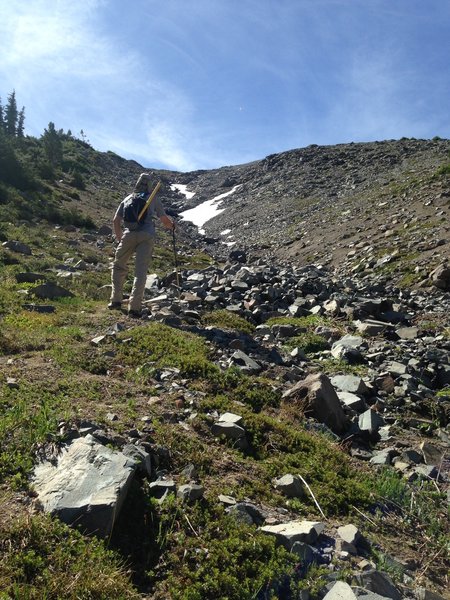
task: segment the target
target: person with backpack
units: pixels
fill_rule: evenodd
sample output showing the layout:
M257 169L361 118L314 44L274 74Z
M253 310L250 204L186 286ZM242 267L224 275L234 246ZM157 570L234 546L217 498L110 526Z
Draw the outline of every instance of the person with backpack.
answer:
M158 217L166 228L175 230L175 223L165 212L160 200L156 197L154 181L148 173L142 173L137 180L133 193L122 200L114 216L113 223L114 235L119 243L115 253L112 269L112 289L110 301L108 308L112 310L120 310L122 306L124 284L128 270L127 266L131 256L135 253L135 275L128 305L128 314L132 317L141 317L142 303L148 269L152 256L156 236L154 218Z

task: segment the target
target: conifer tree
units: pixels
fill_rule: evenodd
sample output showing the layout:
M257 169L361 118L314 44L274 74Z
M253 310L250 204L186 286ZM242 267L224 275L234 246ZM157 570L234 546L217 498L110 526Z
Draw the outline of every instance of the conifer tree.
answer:
M4 132L5 130L4 111L3 106L1 102L1 96L0 98L0 132Z
M63 155L62 141L60 136L56 130L53 122L49 122L48 128L44 130L44 134L42 136L42 140L45 153L52 167L59 165L62 161Z
M17 104L14 90L9 94L5 112L5 121L6 131L7 135L11 136L15 136L16 132L18 116Z
M23 138L24 136L24 129L25 111L25 107L22 107L22 108L18 115L18 119L16 131L16 134L18 138Z

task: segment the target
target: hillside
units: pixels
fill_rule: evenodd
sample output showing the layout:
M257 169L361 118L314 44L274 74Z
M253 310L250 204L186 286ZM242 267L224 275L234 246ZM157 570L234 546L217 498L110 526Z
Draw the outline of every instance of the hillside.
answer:
M285 599L334 597L448 599L448 547L450 331L449 257L450 141L403 140L290 150L249 164L189 173L156 172L163 182L163 203L172 216L235 189L220 202L225 211L204 225L206 236L180 218L176 240L160 229L142 318L134 321L124 312L108 311L113 211L145 167L111 153L99 153L84 141L63 134L63 160L56 168L46 165L39 140L28 138L2 147L0 181L0 321L0 549L0 597L9 598ZM189 200L174 187L175 183L196 194ZM43 513L43 506L77 529Z

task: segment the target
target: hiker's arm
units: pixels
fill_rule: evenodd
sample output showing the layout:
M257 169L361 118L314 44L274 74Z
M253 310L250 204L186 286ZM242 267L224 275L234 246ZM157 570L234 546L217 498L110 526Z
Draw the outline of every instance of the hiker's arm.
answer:
M113 220L113 226L115 238L116 238L118 242L120 242L122 237L122 226L121 228L122 221L122 217L121 217L117 214L116 214Z
M163 224L166 228L171 230L175 229L175 222L169 217L165 214L160 216L160 219Z

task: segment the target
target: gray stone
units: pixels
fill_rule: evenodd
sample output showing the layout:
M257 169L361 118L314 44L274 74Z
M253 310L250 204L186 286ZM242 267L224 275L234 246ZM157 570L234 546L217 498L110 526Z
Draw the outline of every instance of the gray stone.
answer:
M446 263L440 265L434 270L430 274L430 278L434 286L442 290L446 291L450 290L450 266Z
M269 525L261 527L262 532L270 535L274 535L281 544L289 550L290 550L295 542L304 542L309 544L313 544L324 529L324 524L320 522L308 521L292 521L287 523L275 525Z
M136 462L138 470L150 478L152 475L152 467L151 456L142 446L131 444L127 444L123 447L122 451L124 455L129 457Z
M386 330L387 324L379 322L371 321L363 321L363 322L359 321L355 322L356 327L358 332L364 335L369 336L377 336L381 334Z
M370 409L365 412L359 416L358 424L360 429L363 431L366 431L371 434L377 432L379 428L385 424L384 419L375 411Z
M44 282L45 282L47 278L45 275L37 273L29 272L20 272L22 273L17 273L15 276L17 282L20 283L35 283L39 281Z
M360 395L366 394L368 391L367 385L364 382L360 377L352 375L336 375L331 378L331 382L334 387L341 391L355 394Z
M227 439L231 439L236 440L241 438L245 436L245 429L235 423L226 421L219 421L212 425L212 431L213 435L224 435Z
M392 600L402 600L402 596L398 589L395 586L389 576L385 573L375 570L359 573L356 578L362 587L369 591L391 599Z
M218 422L233 423L237 425L242 426L243 422L243 420L242 416L229 412L227 412L220 415L219 420Z
M344 431L348 424L347 418L341 406L339 399L335 390L327 376L322 373L317 373L309 376L305 379L297 383L283 394L283 401L292 404L297 404L301 405L306 415L310 414L321 422L326 424L333 432L340 433Z
M438 476L438 472L439 474L437 467L433 465L419 465L414 467L414 472L418 475L423 477L427 479L436 479Z
M366 341L360 336L345 335L333 344L331 350L332 356L338 359L347 357L349 358L353 356L355 359L361 357L362 352L367 349L368 345Z
M443 459L444 452L435 446L428 442L422 442L420 446L423 456L424 461L426 465L440 465Z
M237 448L244 450L248 447L248 443L245 436L245 429L235 423L225 422L220 421L213 424L212 429L212 434L218 436L223 435L229 440L233 440Z
M31 248L26 244L19 241L18 241L10 240L12 241L7 241L2 243L3 247L18 253L26 255L31 255L32 253Z
M184 501L194 501L198 500L202 498L204 493L204 487L198 484L186 484L178 487L177 496Z
M384 450L376 452L372 458L370 459L370 463L374 465L390 465L391 463L393 453L393 449L384 449Z
M298 476L287 474L283 476L274 480L274 487L288 497L301 497L305 495L303 483Z
M428 590L422 587L420 587L416 589L416 596L417 600L445 600L444 597L437 593L430 590Z
M264 522L265 518L261 511L257 506L250 502L239 502L226 509L226 512L236 518L240 521L249 524L253 524L259 526Z
M111 533L115 520L119 514L136 469L136 462L120 452L116 452L96 442L91 435L73 440L70 445L63 447L55 462L44 462L37 465L33 475L33 485L37 495L38 503L44 511L56 515L65 523L79 526L84 532L96 534L100 537L106 537Z
M358 542L362 540L362 536L358 528L351 524L339 527L337 531L340 538L346 542L352 544L356 546Z
M337 581L324 597L323 600L357 600L357 598L349 584L343 581Z
M315 548L303 542L295 542L291 548L291 552L297 555L302 563L302 564L306 566L310 565L314 562L318 562L318 554L319 554Z
M407 365L400 363L396 361L391 361L385 365L385 370L392 375L396 376L403 375L407 373Z
M261 366L255 361L242 351L238 350L231 355L230 360L230 364L235 365L243 371L249 373L259 373L261 370Z
M66 289L55 284L50 282L37 286L32 289L32 294L39 298L44 299L54 299L66 297L74 297L74 294Z
M337 391L337 394L340 400L344 405L353 410L359 413L364 411L368 409L366 402L361 398L354 393Z
M418 337L418 333L419 331L417 327L403 327L396 329L396 331L395 332L399 338L405 340L413 340L417 338Z
M358 600L391 600L385 596L372 592L366 590L362 590L360 594L356 589L357 595Z
M166 479L159 479L149 484L149 491L151 495L155 497L160 499L164 497L169 493L175 493L176 489L176 486L174 481L170 479L164 480Z
M55 306L51 305L47 305L30 303L22 304L22 308L29 311L33 312L44 313L54 313L56 310Z

